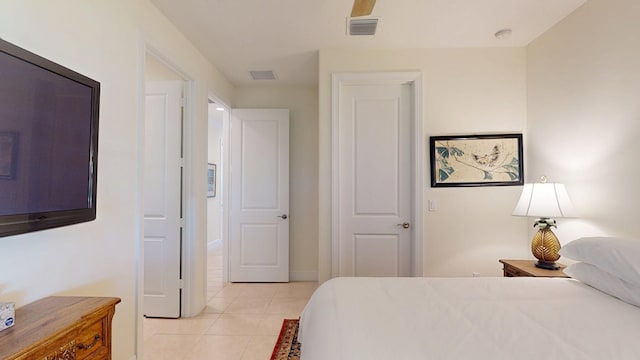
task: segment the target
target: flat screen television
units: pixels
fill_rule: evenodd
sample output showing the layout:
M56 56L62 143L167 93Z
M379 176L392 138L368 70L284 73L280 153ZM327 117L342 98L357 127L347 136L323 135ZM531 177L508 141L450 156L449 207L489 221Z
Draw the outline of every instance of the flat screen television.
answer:
M98 130L100 83L94 80L12 44L0 39L0 236L7 236L91 221L96 218Z

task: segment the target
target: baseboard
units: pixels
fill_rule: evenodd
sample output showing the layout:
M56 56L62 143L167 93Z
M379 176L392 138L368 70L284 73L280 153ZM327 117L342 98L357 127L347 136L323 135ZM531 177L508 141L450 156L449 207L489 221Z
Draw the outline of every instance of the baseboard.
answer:
M138 358L136 357L138 356L134 355L130 357L129 360L135 360Z
M318 272L316 271L291 271L289 275L290 281L318 281Z

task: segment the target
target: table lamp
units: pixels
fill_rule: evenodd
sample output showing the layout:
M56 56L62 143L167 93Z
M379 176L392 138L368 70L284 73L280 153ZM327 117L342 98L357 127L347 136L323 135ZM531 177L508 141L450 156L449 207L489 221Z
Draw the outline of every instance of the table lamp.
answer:
M512 214L516 216L538 217L534 224L538 229L532 240L531 248L534 256L538 261L534 266L545 269L556 270L560 268L555 262L561 257L558 253L561 247L560 242L550 228L556 227L556 221L551 218L570 217L575 217L575 212L574 207L569 198L564 185L556 183L547 183L546 177L542 175L540 183L535 183L525 184L520 198Z

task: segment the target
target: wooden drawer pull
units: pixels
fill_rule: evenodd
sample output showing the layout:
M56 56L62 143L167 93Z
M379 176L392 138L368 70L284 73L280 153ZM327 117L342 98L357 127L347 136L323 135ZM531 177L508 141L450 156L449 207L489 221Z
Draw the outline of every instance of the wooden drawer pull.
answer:
M87 345L83 344L79 344L77 347L80 349L84 350L85 349L90 349L95 346L100 338L100 334L96 334L92 343Z

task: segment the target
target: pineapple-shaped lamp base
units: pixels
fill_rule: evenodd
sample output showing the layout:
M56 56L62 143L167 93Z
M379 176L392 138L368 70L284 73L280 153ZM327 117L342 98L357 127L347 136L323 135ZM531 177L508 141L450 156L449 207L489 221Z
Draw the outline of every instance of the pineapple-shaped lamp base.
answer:
M534 236L532 241L531 248L533 255L539 260L534 266L545 269L554 270L560 269L558 264L554 263L561 257L558 253L561 247L560 243L556 235L552 232L551 227L555 226L555 220L547 218L542 218L537 220L534 226L538 227L539 229Z

